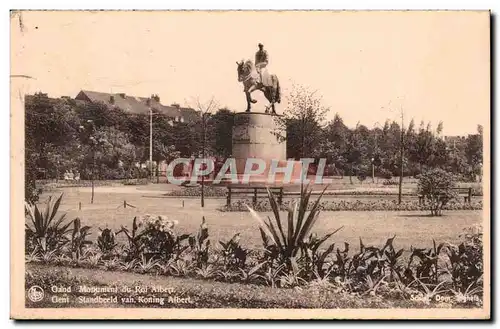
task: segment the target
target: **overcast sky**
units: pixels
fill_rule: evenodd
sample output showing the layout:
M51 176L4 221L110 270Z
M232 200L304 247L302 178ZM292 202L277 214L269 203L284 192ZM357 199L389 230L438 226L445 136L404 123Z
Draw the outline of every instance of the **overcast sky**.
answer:
M43 91L53 97L66 96L75 97L81 89L141 96L159 94L164 105L175 102L191 106L193 96L207 101L213 95L221 105L237 111L244 111L246 103L241 84L237 80L235 61L254 57L259 41L264 44L270 55L269 71L278 75L284 96L277 113L282 112L286 104L286 93L294 81L322 94L324 106L330 107L330 119L337 111L348 126L354 126L358 121L372 128L377 121L382 125L386 118L397 119L399 107L403 108L408 119L431 121L435 128L441 119L444 123L444 133L449 135L475 133L477 124L489 125L490 94L489 77L489 14L485 12L288 12L284 13L220 12L209 13L201 12L23 12L21 29L17 17L11 20L12 46L12 74L24 74L37 78L29 84L28 92ZM265 98L255 95L259 102L254 109L261 110Z

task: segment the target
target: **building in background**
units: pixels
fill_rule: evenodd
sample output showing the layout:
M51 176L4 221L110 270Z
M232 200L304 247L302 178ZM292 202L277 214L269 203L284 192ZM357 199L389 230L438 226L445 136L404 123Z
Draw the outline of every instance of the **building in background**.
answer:
M178 104L164 105L160 103L160 97L154 94L151 98L147 97L139 97L127 95L124 93L107 93L85 90L81 90L75 98L76 100L95 103L99 102L103 103L111 108L116 107L132 114L149 114L150 107L169 117L174 121L179 122L191 122L197 120L199 114L194 109L182 107Z

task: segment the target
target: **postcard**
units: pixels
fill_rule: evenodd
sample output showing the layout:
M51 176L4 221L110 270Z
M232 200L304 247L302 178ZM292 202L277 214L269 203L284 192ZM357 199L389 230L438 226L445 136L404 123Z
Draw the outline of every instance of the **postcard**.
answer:
M11 11L11 319L489 319L491 314L490 239L490 11L33 11Z

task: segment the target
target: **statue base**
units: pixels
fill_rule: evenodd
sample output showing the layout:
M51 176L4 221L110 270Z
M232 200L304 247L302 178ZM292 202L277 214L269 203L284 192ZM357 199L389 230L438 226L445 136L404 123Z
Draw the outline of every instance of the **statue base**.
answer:
M250 174L248 178L248 183L253 185L280 186L287 184L284 172L277 172L274 177L269 178L269 174L273 164L276 168L283 168L287 167L291 174L291 183L300 178L301 172L301 162L292 160L286 160L286 142L277 137L279 126L276 120L277 115L273 114L254 112L242 112L235 115L234 124L232 134L232 146L233 154L232 156L235 160L239 183L246 184L244 181L244 173L250 170L257 171L262 168L258 166L264 166L263 171L255 174ZM286 133L283 139L286 139Z

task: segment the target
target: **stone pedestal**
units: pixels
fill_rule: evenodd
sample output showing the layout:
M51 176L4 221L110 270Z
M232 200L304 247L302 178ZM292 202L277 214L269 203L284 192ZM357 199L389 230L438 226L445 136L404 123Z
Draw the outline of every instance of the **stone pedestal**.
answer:
M286 142L280 142L274 133L278 127L275 121L275 116L263 113L244 112L235 114L234 125L232 135L232 143L233 157L237 159L260 158L265 160L278 159L282 160L286 159Z
M268 183L269 171L272 161L279 161L278 167L286 167L286 141L280 141L276 135L278 126L275 120L276 115L256 112L243 112L236 114L232 134L232 149L233 153L232 157L235 158L238 175L241 183L241 178L245 170L247 159L252 158L260 159L264 161L266 165L264 173L250 176L250 183L254 184L277 185L282 185L284 174L277 173L275 181ZM292 180L300 176L300 163L294 160L293 167Z

